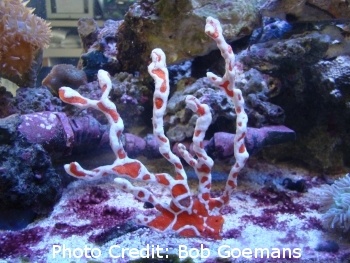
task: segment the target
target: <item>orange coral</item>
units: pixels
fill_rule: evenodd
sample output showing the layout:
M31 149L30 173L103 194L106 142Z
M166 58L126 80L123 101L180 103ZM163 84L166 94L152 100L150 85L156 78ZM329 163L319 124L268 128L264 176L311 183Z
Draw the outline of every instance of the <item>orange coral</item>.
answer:
M221 213L223 208L229 201L231 194L236 187L238 174L245 164L249 156L245 146L244 139L246 135L248 118L244 108L244 100L241 90L235 87L235 80L241 76L241 67L236 61L231 46L227 44L222 34L222 28L219 21L208 16L205 30L206 34L214 39L225 60L225 73L223 78L208 72L207 77L216 85L222 87L228 98L232 100L236 113L236 134L234 138L234 148L235 163L231 168L223 193L217 197L211 197L212 173L214 162L204 149L204 140L206 132L212 121L212 116L209 106L201 103L196 97L189 94L186 98L186 106L198 114L193 137L193 156L182 143L178 145L179 154L194 170L198 178L198 188L197 193L193 194L188 184L186 171L180 159L171 149L170 142L164 131L164 116L170 90L168 71L166 65L166 57L163 51L158 48L154 49L151 54L152 63L147 68L155 83L155 89L153 99L153 114L152 118L153 132L158 144L160 154L174 166L175 173L174 177L167 173L151 173L140 161L128 157L123 146L121 136L124 129L124 125L115 106L109 99L109 94L112 88L111 76L105 70L99 70L97 75L102 94L100 100L94 100L86 98L71 88L63 87L59 89L59 97L65 102L83 109L92 108L99 110L106 116L110 125L109 140L116 159L111 165L100 166L92 170L87 170L81 167L76 161L64 166L67 173L78 178L88 180L95 180L112 173L119 178L114 179L119 189L133 194L139 201L151 203L159 213L155 215L138 215L138 222L161 231L171 230L185 237L193 237L197 236L211 238L220 239L225 217ZM159 198L148 188L133 185L129 180L160 184L168 190L171 200L169 204L164 204L163 200Z
M50 40L51 32L49 23L33 14L34 9L26 7L27 2L23 2L20 0L2 0L0 3L0 62L1 69L0 74L1 76L10 80L21 86L30 85L34 84L36 72L39 65L38 61L42 56L42 49L48 46Z

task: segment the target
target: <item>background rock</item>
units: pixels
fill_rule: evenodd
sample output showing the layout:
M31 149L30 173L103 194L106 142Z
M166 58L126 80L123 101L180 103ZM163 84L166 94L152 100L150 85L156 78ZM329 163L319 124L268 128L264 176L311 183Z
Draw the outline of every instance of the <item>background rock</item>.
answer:
M329 50L333 48L334 36L327 30L321 26L319 31L307 31L302 34L291 34L288 38L254 45L249 49L237 55L248 69L252 67L269 76L274 80L271 87L277 83L277 87L274 91L274 96L268 101L282 108L285 114L285 120L284 125L296 131L297 139L294 143L288 143L269 148L263 150L265 158L277 160L294 160L302 163L313 169L323 172L340 172L344 169L344 165L350 165L349 150L350 146L349 125L350 121L349 100L349 69L350 61L348 55L341 55L329 61ZM250 95L245 100L249 101Z
M272 17L284 18L285 19L303 21L319 21L333 19L335 18L340 19L350 19L350 5L348 1L340 0L267 0L260 8L262 15Z
M50 157L40 144L31 144L18 134L17 128L21 121L18 115L13 115L7 118L0 119L0 199L0 207L1 211L12 210L14 209L29 210L36 214L45 214L49 213L60 196L63 185L61 177L56 173L52 165Z
M225 38L229 41L249 35L254 28L260 23L260 17L254 1L235 0L233 1L224 0L214 1L202 0L198 1L190 0L173 1L163 0L143 0L134 4L129 10L125 17L124 23L121 27L118 36L118 59L122 65L122 71L138 71L145 72L152 48L162 48L167 55L167 60L168 64L174 63L200 55L203 55L216 48L215 43L204 34L205 18L209 16L215 17L221 21L223 28Z
M119 113L123 119L126 131L130 131L131 128L147 125L145 116L144 115L145 108L149 106L151 102L150 101L151 91L144 85L140 79L126 72L121 72L112 76L112 81L113 89L110 94L110 100L116 104ZM86 109L82 110L68 104L64 104L64 110L68 116L85 116L86 114L90 114L102 124L106 124L106 118L102 112L92 109ZM93 81L79 87L77 90L80 94L88 98L96 100L100 99L102 92L97 81ZM148 124L151 124L150 118Z
M192 95L196 97L203 103L209 105L213 117L212 124L207 132L207 136L212 136L212 133L218 131L235 132L235 124L236 116L233 104L227 97L221 89L213 86L207 78L201 78L193 83L184 86L179 82L176 90L169 100L167 107L167 114L165 118L165 126L167 130L166 134L171 141L175 142L179 142L192 137L197 117L192 111L186 108L185 99L187 95ZM250 127L262 127L268 125L284 124L284 112L282 108L270 102L271 94L267 83L268 78L255 69L251 69L243 74L243 81L235 83L242 91L246 100L245 109L248 115L248 122Z

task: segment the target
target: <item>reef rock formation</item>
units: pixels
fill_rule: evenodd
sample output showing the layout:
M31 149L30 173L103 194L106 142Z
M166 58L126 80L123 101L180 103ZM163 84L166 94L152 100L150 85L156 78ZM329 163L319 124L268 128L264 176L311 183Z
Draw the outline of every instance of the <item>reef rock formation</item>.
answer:
M326 56L326 52L331 44L330 38L318 32L312 32L307 34L295 36L290 39L274 41L270 41L253 45L247 50L241 53L239 56L243 64L248 67L253 67L263 72L275 73L282 70L287 67L299 67L301 64L306 65L310 65L315 63Z
M41 144L30 144L22 135L20 137L17 129L21 122L19 115L12 115L8 117L0 120L0 207L3 216L8 211L17 211L17 213L28 210L32 213L41 215L49 213L60 196L63 185L62 179L55 171L52 165L50 157Z
M262 5L261 10L262 15L272 17L276 17L290 20L307 21L316 21L334 19L350 19L350 5L348 1L340 0L268 0Z
M137 78L130 74L125 72L121 72L114 75L112 78L113 89L110 94L110 100L117 105L119 113L123 117L125 126L127 130L133 127L137 126L137 128L144 124L144 119L142 115L144 111L144 107L148 105L150 90ZM97 81L93 81L81 86L77 90L79 93L91 99L99 98L102 94ZM99 112L93 109L87 109L82 111L69 105L65 105L65 112L68 112L68 116L83 116L87 114L93 115L96 119L102 123L106 123L104 116Z
M17 109L19 114L25 114L37 112L48 111L54 112L55 111L62 111L62 103L57 97L53 96L51 92L45 87L37 87L29 89L25 88L19 88L16 93L15 100L15 105Z
M197 116L185 107L185 97L190 94L200 99L201 102L206 104L210 107L212 115L212 122L218 130L224 130L230 132L235 132L233 124L236 118L233 108L233 104L225 98L225 94L215 87L205 78L200 78L195 82L180 89L182 82L179 82L178 89L169 100L167 107L167 114L165 120L165 125L167 129L167 137L174 142L180 142L189 138L193 133ZM268 125L279 125L284 123L284 112L281 107L269 102L271 96L270 84L269 79L255 69L251 69L243 74L243 79L235 84L239 87L246 98L246 102L245 106L249 119L249 127L262 127ZM232 121L232 125L228 124Z
M0 118L3 118L15 113L18 111L14 105L15 101L15 100L12 94L13 93L8 92L4 86L0 86L0 102L1 100L0 109Z
M113 75L120 71L120 64L117 58L118 51L117 48L117 35L122 21L107 20L102 28L99 28L96 22L92 19L83 18L78 21L78 29L79 35L83 44L84 52L85 52L81 57L81 67L86 74L89 81L95 80L98 69L103 69L107 71L112 75Z
M198 1L190 0L175 1L159 0L142 0L131 6L119 31L118 38L118 59L122 64L122 71L137 71L146 72L145 66L149 59L149 55L152 49L156 47L162 48L167 55L169 64L200 55L204 55L215 48L215 46L204 33L202 29L205 23L205 17L212 15L218 18L222 23L224 37L229 41L249 35L254 28L260 23L260 17L254 1L247 1L241 0L229 1L225 0L213 1L202 0Z
M78 26L77 30L82 43L84 53L88 52L89 48L96 42L100 29L96 21L92 18L80 18L78 21Z
M19 0L2 0L0 3L0 63L1 68L0 76L10 80L21 87L34 86L36 79L37 71L41 65L42 57L42 49L48 46L50 39L51 32L49 24L47 22L33 14L33 9L27 8L26 3Z
M325 27L320 27L319 31L314 30L300 34L294 32L286 39L281 39L277 41L270 41L253 45L247 50L238 55L245 67L252 67L274 79L277 84L273 98L269 101L283 108L285 115L285 120L284 124L295 131L298 138L295 142L264 149L265 158L279 160L296 160L305 164L310 168L323 172L343 172L344 166L350 164L349 152L350 146L349 132L350 128L349 93L348 87L350 82L349 73L350 63L349 56L341 55L329 60L329 55L337 40ZM271 88L275 85L271 81ZM247 105L250 100L247 96Z
M0 85L0 118L4 118L8 116L16 113L21 114L25 114L37 112L48 111L62 111L62 102L58 98L53 96L49 90L45 87L25 88L21 88L17 89L15 98L11 93L6 91L6 87Z

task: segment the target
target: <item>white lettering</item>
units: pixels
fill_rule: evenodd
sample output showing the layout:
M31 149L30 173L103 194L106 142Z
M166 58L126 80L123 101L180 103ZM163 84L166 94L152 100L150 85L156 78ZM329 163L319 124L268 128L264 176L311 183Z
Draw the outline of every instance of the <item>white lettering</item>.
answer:
M223 245L218 248L218 253L219 257L224 258L228 258L230 257L230 253L228 249L230 249L230 246L226 245Z
M301 258L302 253L301 252L301 248L294 248L293 251L293 258Z
M113 245L111 246L110 247L108 253L111 258L119 258L121 257L120 253L119 249L120 251L120 246L118 245ZM115 250L117 251L114 251Z
M188 249L186 245L179 245L179 257L180 259L189 257L192 259L202 258L200 259L208 258L210 255L210 250L209 248L205 248L203 244L201 244L199 250L198 248L194 248Z
M53 245L52 248L53 248L52 252L53 258L55 258L57 253L58 254L61 252L62 248L60 245Z

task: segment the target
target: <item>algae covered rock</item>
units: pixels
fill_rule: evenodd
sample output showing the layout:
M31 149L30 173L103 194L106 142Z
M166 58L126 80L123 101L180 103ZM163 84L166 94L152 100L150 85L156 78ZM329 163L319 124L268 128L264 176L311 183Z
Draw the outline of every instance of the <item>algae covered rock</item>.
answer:
M252 31L260 22L260 18L254 1L248 1L236 0L232 1L224 0L213 1L203 0L183 0L179 1L157 0L143 0L131 6L119 31L118 40L118 59L122 64L123 71L144 71L148 61L151 50L157 47L162 49L167 55L167 61L169 64L177 62L197 56L206 54L210 51L216 48L215 44L206 36L203 30L206 17L213 16L221 21L223 29L223 33L227 41L231 41L249 35Z

